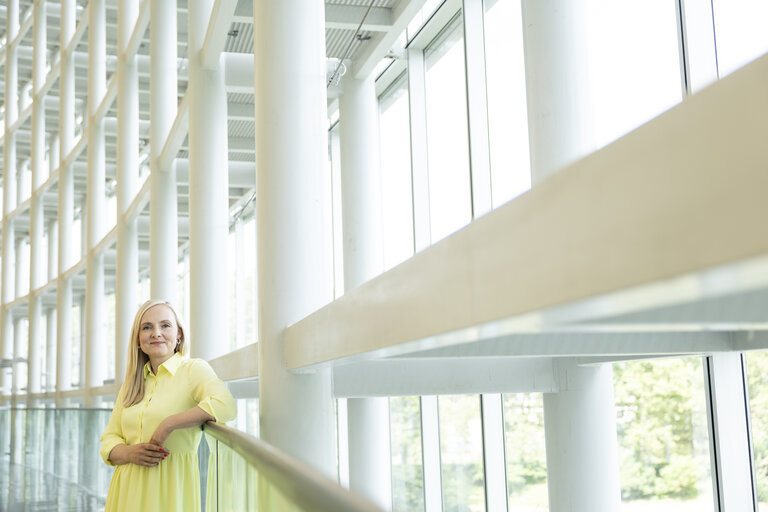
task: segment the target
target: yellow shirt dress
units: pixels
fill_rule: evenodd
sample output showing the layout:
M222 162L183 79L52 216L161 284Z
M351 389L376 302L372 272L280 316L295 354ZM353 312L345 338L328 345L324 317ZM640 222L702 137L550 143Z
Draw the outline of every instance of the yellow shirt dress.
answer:
M229 421L236 416L236 404L225 383L219 379L206 361L199 359L189 359L176 354L160 365L157 375L153 374L149 362L144 366L145 393L141 402L125 409L122 403L122 392L118 397L107 427L102 436L101 456L107 464L114 465L108 458L112 449L119 444L131 445L148 442L161 421L169 416L197 406L215 418L217 422ZM202 431L200 426L172 431L164 446L171 453L155 467L145 467L130 463L118 465L113 474L107 496L105 512L187 512L200 510L200 488L197 449L201 439Z

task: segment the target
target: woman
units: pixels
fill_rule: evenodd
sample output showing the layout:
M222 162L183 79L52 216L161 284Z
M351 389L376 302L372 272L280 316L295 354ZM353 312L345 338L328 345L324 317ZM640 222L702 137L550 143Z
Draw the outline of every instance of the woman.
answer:
M227 387L204 360L186 358L187 338L178 316L169 303L152 299L142 305L136 315L131 332L126 377L118 395L109 423L102 437L101 455L106 463L116 466L108 492L105 511L182 512L200 510L200 496L197 448L201 438L201 428L194 428L207 421L228 421L236 416L235 402Z

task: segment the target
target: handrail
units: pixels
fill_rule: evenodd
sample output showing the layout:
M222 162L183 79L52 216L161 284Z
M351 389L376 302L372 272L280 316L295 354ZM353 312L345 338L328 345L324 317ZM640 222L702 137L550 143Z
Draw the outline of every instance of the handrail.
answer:
M209 422L204 425L203 430L214 439L226 445L244 458L246 462L255 467L278 489L303 509L324 512L382 512L382 510L363 498L339 486L333 481L301 461L256 438L238 430L219 424Z

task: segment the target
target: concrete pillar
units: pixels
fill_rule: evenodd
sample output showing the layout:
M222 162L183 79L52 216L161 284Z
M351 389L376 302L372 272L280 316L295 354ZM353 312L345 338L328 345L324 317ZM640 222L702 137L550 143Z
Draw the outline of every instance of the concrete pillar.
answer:
M331 375L329 369L319 369L310 374L295 374L287 371L284 359L283 334L284 328L332 300L332 268L329 226L324 226L327 170L327 109L326 104L324 3L319 0L292 0L286 1L254 0L254 49L256 66L255 87L257 178L257 228L259 317L260 431L263 439L303 460L331 477L335 476L335 425Z
M378 105L373 76L358 81L351 76L344 79L344 92L340 99L340 135L344 279L345 289L349 290L383 272L383 263L380 170L378 124ZM347 400L347 412L349 439L349 482L351 490L365 496L385 509L391 509L391 464L389 418L389 400L385 397L351 398Z
M93 406L90 389L103 385L106 372L105 348L103 327L105 314L104 267L104 254L94 251L103 236L102 220L105 213L105 154L104 121L95 115L106 89L106 33L105 0L90 0L88 4L89 14L88 41L89 51L87 125L87 154L88 166L87 189L87 209L85 217L82 221L87 223L86 236L86 271L85 322L83 326L85 333L85 352L81 358L85 363L85 375L82 384L86 391L85 398L85 407Z
M229 346L229 321L229 307L227 238L229 229L228 177L227 101L224 78L224 70L221 63L213 70L203 68L201 53L214 0L201 0L189 4L188 25L189 79L187 93L189 100L189 217L190 304L189 322L192 335L191 354L195 357L211 359L227 351Z
M31 124L32 138L31 161L31 184L32 194L30 204L30 289L28 308L29 327L28 366L28 395L41 392L41 345L42 299L35 291L45 283L42 255L42 247L44 224L44 217L42 199L37 191L44 181L45 171L45 109L43 97L39 97L37 93L45 83L47 39L46 2L34 3L33 22L33 98Z
M135 196L138 188L138 128L139 114L138 91L138 70L136 56L127 57L125 53L133 31L138 14L138 4L132 0L120 0L118 4L118 86L117 107L118 111L117 166L116 214L117 226L116 297L115 340L115 382L118 387L122 384L126 369L126 358L133 318L139 303L138 294L138 239L137 224L135 220L128 222L125 215Z
M166 168L160 168L159 158L177 114L177 24L176 1L167 0L150 4L150 146L151 189L150 214L150 266L151 298L175 302L176 290L176 271L178 259L177 194L175 160ZM206 126L201 126L198 131L206 131ZM212 174L212 169L205 169L205 173ZM224 104L224 117L227 112ZM226 164L226 151L223 156ZM226 124L223 131L226 135Z
M587 82L586 24L583 18L584 2L564 2L557 0L522 0L522 6L528 115L532 181L533 185L591 151L593 141Z
M616 418L611 364L580 366L569 360L559 360L554 364L559 384L559 393L544 393L544 414L547 466L547 481L549 493L549 507L552 512L612 512L620 509L620 491L618 461L618 445L616 429Z
M65 165L65 159L73 148L75 112L74 80L75 74L73 54L64 50L74 35L76 18L76 0L63 0L61 4L61 26L60 30L61 68L59 83L59 151L60 163L58 209L58 273L57 296L57 331L58 335L57 358L57 393L71 388L71 365L72 309L72 280L63 278L63 274L71 262L72 222L74 215L74 178L72 165ZM57 407L63 403L61 397L57 397Z

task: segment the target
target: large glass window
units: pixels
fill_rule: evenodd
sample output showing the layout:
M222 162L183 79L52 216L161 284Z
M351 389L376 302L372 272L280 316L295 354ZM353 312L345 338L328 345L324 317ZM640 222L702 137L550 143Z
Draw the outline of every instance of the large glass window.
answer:
M434 243L469 223L472 218L469 164L465 63L463 40L463 23L459 14L425 50L426 78L427 150L428 159L431 238Z
M385 270L391 268L412 256L414 251L411 165L409 103L406 75L402 74L382 95L379 100L380 112L380 124L382 188L383 245Z
M675 2L664 0L630 1L588 0L585 5L585 17L588 53L586 69L590 94L589 114L592 119L596 147L604 146L681 101L682 92Z
M546 463L546 450L544 433L543 398L541 393L519 393L504 395L504 421L508 500L509 511L544 512L548 511L548 497Z
M748 381L750 419L752 443L753 469L757 486L757 493L760 512L768 511L768 351L746 353L746 361Z
M768 3L764 0L712 0L716 37L717 59L720 76L725 76L768 51L768 31L765 27L768 23Z
M443 510L447 512L460 510L474 512L485 512L482 423L480 413L480 400L478 395L451 395L438 398L439 408L440 444L443 504Z
M419 397L390 397L390 418L391 440L393 510L404 511L424 511L423 469L422 456L420 402Z
M520 0L485 0L485 31L486 77L492 188L492 203L495 208L529 189L531 185L525 74L521 9Z
M688 511L714 510L712 491L711 469L702 362L700 357L680 358L614 363L614 380L618 436L622 510L627 511L665 510Z

